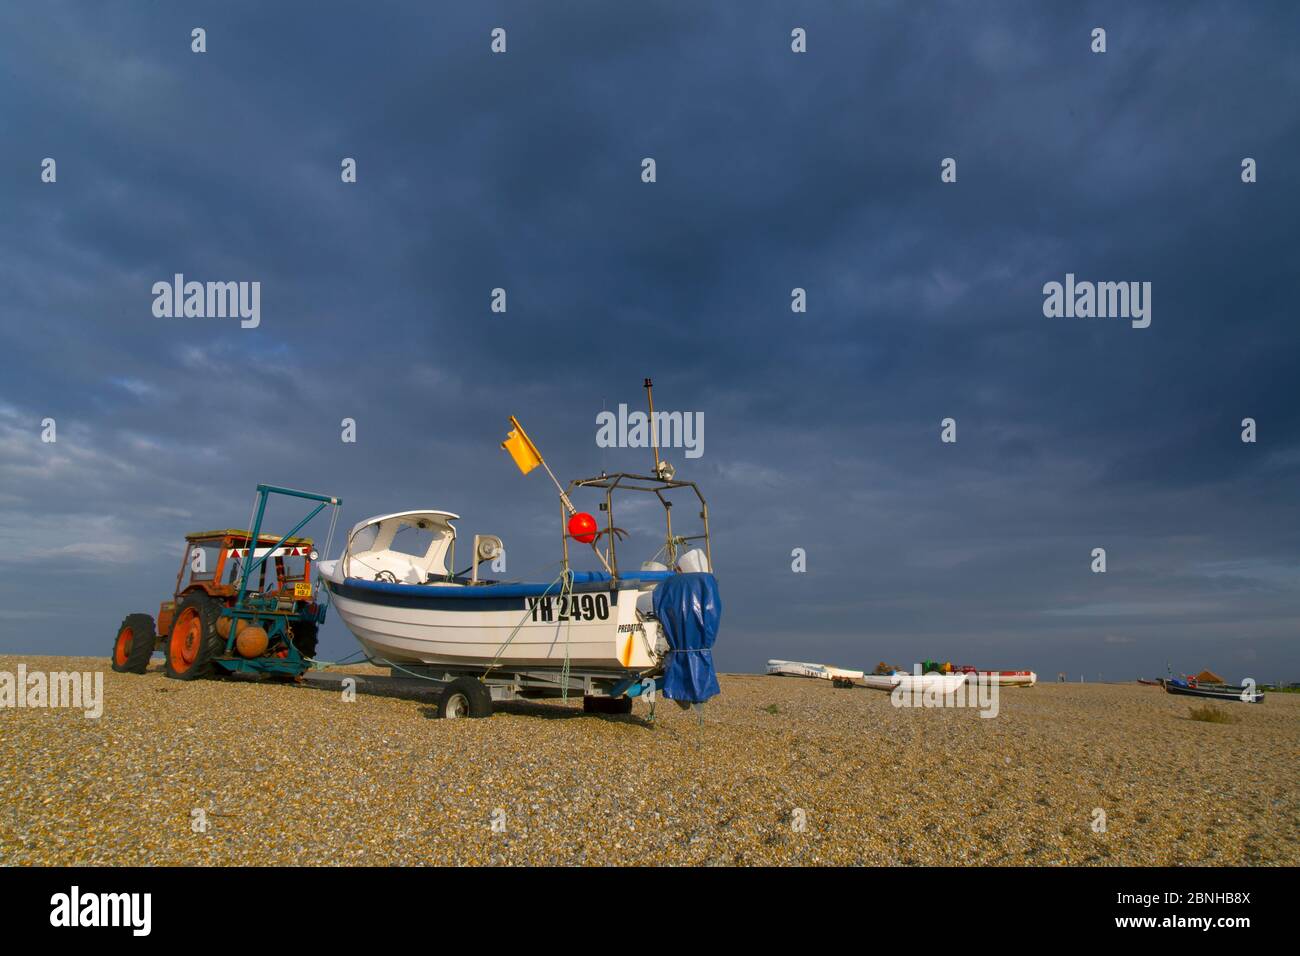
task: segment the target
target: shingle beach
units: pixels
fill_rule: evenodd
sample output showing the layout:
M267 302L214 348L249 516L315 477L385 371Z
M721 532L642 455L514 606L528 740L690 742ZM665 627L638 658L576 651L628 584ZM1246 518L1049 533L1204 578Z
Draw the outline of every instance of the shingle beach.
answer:
M631 717L583 714L580 701L505 704L489 720L437 720L431 699L361 695L349 704L338 691L274 683L167 680L156 660L146 675L115 674L103 658L0 657L0 670L104 671L105 703L98 720L71 709L0 709L0 865L764 864L997 865L1300 864L1300 694L1269 694L1262 705L1227 704L1239 723L1213 724L1188 719L1193 702L1138 685L1050 684L1002 690L999 716L985 720L976 709L897 709L884 692L795 678L722 675L722 694L697 714L661 700L652 726L640 701Z

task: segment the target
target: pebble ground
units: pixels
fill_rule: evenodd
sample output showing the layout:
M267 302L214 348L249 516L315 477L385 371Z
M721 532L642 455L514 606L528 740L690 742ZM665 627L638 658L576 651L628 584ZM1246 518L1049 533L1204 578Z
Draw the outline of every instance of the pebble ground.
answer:
M698 716L661 700L652 726L640 701L633 716L583 715L580 702L508 704L486 720L438 721L430 699L360 695L350 704L335 689L226 680L183 683L165 679L157 659L145 676L114 674L104 659L0 657L0 669L104 671L105 706L99 720L68 710L0 709L0 865L128 864L189 865L585 864L1300 865L1300 695L1269 694L1262 705L1226 704L1239 723L1215 724L1190 720L1191 701L1138 685L1052 684L1002 690L999 716L984 720L976 710L899 710L883 692L796 678L723 675L721 694Z

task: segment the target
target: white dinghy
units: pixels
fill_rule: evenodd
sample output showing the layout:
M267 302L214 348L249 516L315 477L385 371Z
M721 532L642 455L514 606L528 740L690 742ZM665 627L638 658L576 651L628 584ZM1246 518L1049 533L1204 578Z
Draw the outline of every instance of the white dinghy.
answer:
M888 675L873 674L864 676L861 683L869 688L891 691L900 686L904 691L928 692L946 695L956 692L966 681L969 675L964 673L945 674L941 673L911 674L896 672Z
M835 681L857 681L863 678L864 672L860 670L851 670L818 663L794 662L774 659L767 662L767 674L771 675L816 678Z

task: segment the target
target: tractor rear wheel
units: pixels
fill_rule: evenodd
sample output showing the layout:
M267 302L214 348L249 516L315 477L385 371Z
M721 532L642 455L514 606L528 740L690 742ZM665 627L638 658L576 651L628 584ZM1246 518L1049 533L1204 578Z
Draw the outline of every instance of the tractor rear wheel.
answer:
M165 672L167 677L180 680L194 680L210 676L213 669L213 660L224 652L225 643L217 632L217 621L220 615L216 602L205 593L197 592L185 597L177 606L170 635L164 640Z
M153 618L144 613L129 614L122 623L116 636L111 668L116 672L142 674L146 671L156 644L155 626Z

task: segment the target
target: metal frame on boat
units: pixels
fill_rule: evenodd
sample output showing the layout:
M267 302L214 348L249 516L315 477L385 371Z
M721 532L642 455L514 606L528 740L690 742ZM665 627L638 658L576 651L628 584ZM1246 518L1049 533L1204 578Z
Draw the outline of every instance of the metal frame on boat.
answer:
M606 560L612 574L617 577L618 571L616 541L619 531L614 522L613 496L615 491L636 491L654 494L664 508L666 525L665 546L661 550L670 566L676 562L678 546L691 541L703 540L705 557L710 568L712 564L711 545L707 502L695 482L621 472L571 481L565 493L566 497L579 489L602 489L606 492L600 510L607 514L606 529L600 533L608 535L608 550ZM689 487L699 501L700 509L699 515L703 529L701 535L673 536L672 501L665 497L665 492ZM569 560L569 536L566 532L567 513L562 503L561 520L563 553L566 566Z

